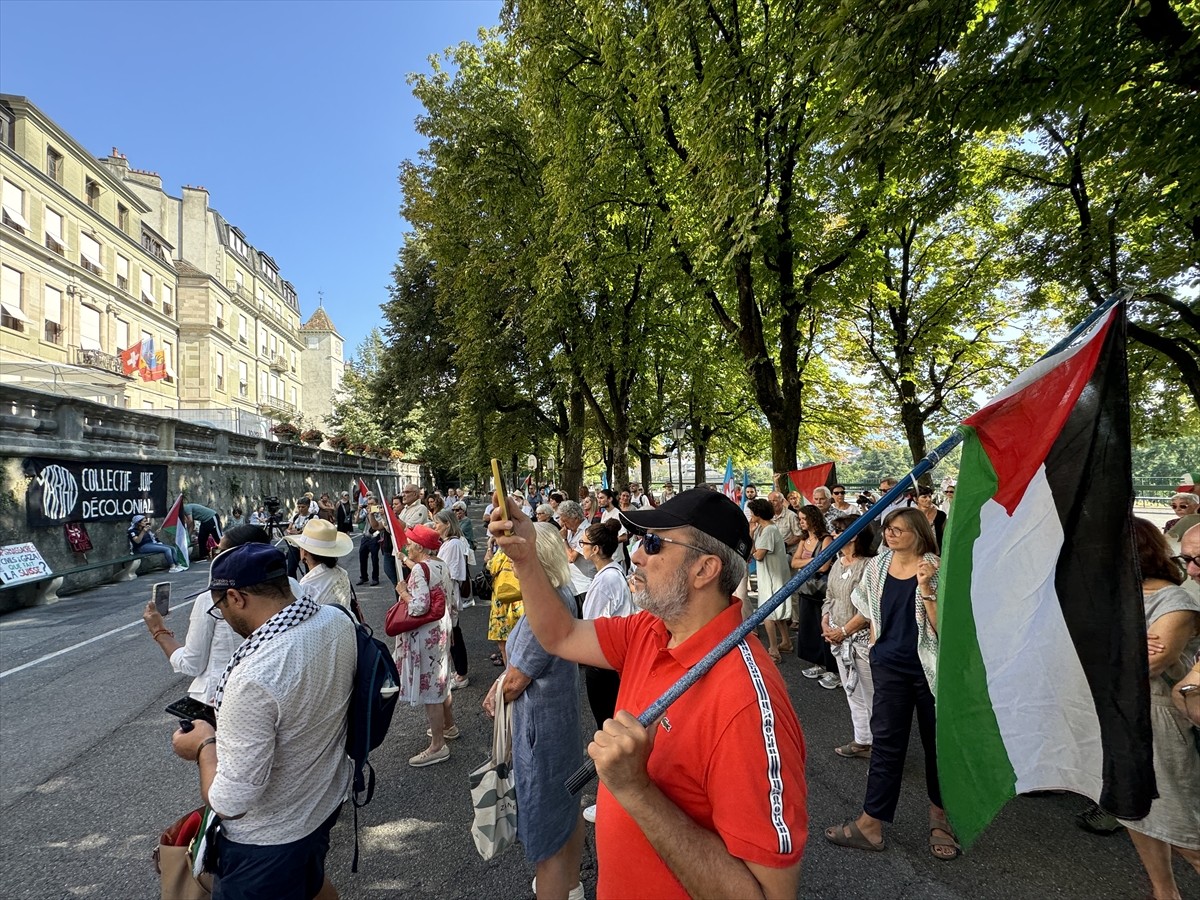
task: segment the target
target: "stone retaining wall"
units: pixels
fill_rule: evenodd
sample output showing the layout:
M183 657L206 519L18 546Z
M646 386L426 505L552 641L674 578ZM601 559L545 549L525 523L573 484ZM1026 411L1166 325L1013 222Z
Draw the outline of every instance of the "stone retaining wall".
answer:
M31 481L22 464L27 457L164 464L168 467L168 504L182 491L188 500L216 509L225 520L234 504L248 511L268 496L278 497L288 507L304 492L339 494L360 477L375 492L377 480L389 495L404 481L420 481L420 469L415 463L380 460L303 445L264 440L157 416L3 385L0 389L0 545L33 541L53 572L84 564L84 558L70 550L62 526L30 527L26 514L26 492ZM94 547L86 559L93 562L127 555L126 522L90 522L85 524ZM79 590L106 578L101 570L69 576L62 592ZM33 591L18 587L0 593L0 610L29 601Z

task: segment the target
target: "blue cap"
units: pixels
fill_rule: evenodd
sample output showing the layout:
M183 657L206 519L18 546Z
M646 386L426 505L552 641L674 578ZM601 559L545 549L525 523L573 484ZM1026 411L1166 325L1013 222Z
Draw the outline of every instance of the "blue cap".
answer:
M212 560L208 590L222 591L232 588L244 588L287 576L287 563L285 555L270 544L248 543L222 551Z

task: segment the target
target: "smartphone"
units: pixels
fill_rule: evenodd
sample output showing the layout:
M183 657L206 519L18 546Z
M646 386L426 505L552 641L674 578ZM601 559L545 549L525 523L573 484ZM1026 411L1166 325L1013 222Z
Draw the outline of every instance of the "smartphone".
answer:
M497 499L497 506L500 511L502 519L509 519L507 504L508 497L507 490L503 477L499 460L496 458L491 458L491 465L493 474L495 494Z
M216 727L215 711L212 707L188 697L184 697L167 707L166 712L182 721L197 720L203 720Z
M152 598L159 615L165 617L169 612L169 603L172 585L170 582L160 582L153 585L152 592Z

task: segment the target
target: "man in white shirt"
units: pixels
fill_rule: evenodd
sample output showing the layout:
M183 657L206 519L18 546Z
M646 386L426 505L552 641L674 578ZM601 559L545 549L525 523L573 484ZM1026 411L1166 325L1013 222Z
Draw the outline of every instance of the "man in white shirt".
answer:
M213 560L209 585L214 605L210 613L223 616L235 632L246 639L233 656L214 697L218 730L199 719L172 737L176 755L199 764L201 797L223 820L217 843L214 897L312 898L322 889L330 833L351 783L351 763L345 752L349 699L356 675L357 643L352 622L342 611L292 596L283 555L269 544L247 544L224 551Z
M308 496L302 496L297 499L296 508L297 512L293 517L285 533L287 535L300 535L309 521L317 517L317 509ZM296 548L289 545L287 553L288 576L295 579L300 561L299 552Z
M401 498L404 505L398 516L407 529L419 525L429 525L431 518L428 508L421 501L420 490L416 484L410 483L403 486Z

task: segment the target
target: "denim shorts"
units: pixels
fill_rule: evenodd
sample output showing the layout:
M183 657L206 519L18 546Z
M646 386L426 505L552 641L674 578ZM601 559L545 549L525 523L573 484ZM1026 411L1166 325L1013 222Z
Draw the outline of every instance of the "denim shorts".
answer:
M320 890L324 880L325 860L330 844L330 833L340 813L340 805L317 829L300 840L278 845L258 845L237 843L221 835L217 839L217 863L213 889L213 900L257 900L267 897L277 900L311 900Z

